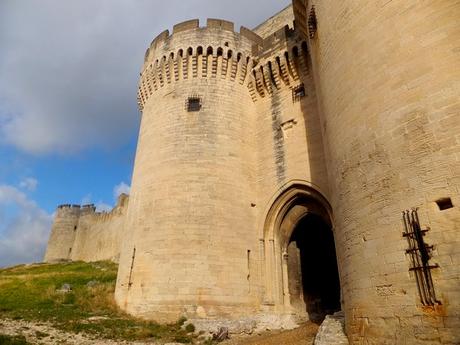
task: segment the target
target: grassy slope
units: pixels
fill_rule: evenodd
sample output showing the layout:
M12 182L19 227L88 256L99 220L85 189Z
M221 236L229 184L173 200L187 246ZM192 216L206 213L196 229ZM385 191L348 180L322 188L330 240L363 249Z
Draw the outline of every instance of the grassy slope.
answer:
M0 334L0 344L3 345L29 345L30 343L26 341L26 340L24 336L9 336Z
M110 262L87 263L79 262L57 264L44 264L28 266L18 266L0 270L0 318L21 319L33 321L50 321L58 328L66 331L91 333L100 337L131 340L153 338L186 343L192 341L192 337L180 328L180 323L169 325L161 325L136 319L125 314L116 307L113 297L117 271L117 265ZM65 282L72 286L72 293L63 293L58 291ZM98 281L93 287L86 286L89 281Z

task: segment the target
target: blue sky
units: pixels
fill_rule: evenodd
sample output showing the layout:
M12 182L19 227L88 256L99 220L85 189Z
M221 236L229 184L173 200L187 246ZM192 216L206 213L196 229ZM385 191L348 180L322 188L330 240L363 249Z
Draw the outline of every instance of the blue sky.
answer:
M42 259L56 206L63 203L95 203L100 211L112 208L118 192L129 191L140 117L136 105L137 81L145 50L156 35L165 29L171 29L174 24L188 19L200 18L202 25L207 17L233 20L237 26L254 27L289 4L290 0L171 0L165 1L149 0L80 0L76 1L48 0L0 0L0 122L0 267L20 263L38 261Z

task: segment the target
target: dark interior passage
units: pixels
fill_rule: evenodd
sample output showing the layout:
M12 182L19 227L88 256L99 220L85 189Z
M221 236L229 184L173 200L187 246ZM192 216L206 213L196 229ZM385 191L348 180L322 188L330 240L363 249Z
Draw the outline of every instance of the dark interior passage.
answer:
M309 214L302 219L296 227L291 237L288 249L288 264L289 290L291 298L291 305L299 311L306 310L311 321L317 322L321 322L327 314L331 314L341 309L340 302L340 286L333 233L327 223L322 220L322 218L313 214Z

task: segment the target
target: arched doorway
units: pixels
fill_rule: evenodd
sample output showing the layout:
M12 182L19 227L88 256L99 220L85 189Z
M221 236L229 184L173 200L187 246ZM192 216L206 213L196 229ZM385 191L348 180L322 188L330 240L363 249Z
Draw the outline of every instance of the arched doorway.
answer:
M273 306L275 311L292 314L304 319L307 318L314 322L321 322L325 316L341 309L340 296L340 283L334 239L332 221L331 209L325 197L311 186L295 183L290 186L275 199L267 215L264 227L264 237L261 241L261 249L263 253L265 280L265 304Z
M293 231L287 247L287 255L288 283L291 307L300 314L306 311L310 320L314 322L321 322L327 314L332 314L340 309L340 286L333 234L328 224L318 215L311 213L304 216L296 226Z

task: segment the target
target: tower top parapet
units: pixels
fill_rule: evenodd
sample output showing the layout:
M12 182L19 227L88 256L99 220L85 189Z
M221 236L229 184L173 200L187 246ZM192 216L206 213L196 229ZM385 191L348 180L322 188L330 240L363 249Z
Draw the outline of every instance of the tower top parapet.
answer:
M216 30L232 32L244 39L249 40L254 45L263 45L263 38L261 37L253 31L241 25L239 33L235 31L233 22L220 19L208 18L205 27L200 27L199 19L188 20L177 24L173 26L172 36L169 31L170 30L165 30L155 37L151 43L145 54L144 62L147 62L151 56L153 51L165 44L171 37L177 34L193 30L198 30L201 32L212 30Z
M80 205L74 204L62 204L57 206L58 209L80 209L81 207Z

